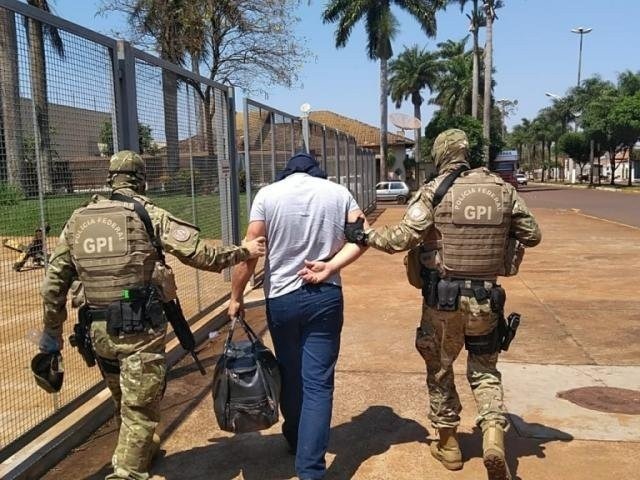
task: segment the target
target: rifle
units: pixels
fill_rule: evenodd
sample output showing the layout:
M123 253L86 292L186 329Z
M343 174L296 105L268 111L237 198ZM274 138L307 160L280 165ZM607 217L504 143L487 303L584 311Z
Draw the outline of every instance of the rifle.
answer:
M183 349L190 353L200 372L204 376L207 374L195 351L196 342L192 332L182 310L179 299L175 298L174 300L163 303L163 310L177 337Z

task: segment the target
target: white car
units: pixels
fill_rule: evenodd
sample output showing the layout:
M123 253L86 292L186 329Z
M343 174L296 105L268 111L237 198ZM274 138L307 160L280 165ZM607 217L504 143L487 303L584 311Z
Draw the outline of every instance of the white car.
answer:
M522 173L517 173L515 176L517 184L526 186L528 181L527 178L526 174Z
M388 200L395 201L399 204L405 204L409 196L409 188L405 182L399 181L384 181L386 182L381 182L376 185L376 201L383 201Z

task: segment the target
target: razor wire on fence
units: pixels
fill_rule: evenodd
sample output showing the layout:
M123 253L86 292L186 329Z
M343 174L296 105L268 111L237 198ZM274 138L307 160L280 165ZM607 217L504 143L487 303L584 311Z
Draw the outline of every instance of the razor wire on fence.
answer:
M67 342L64 386L59 394L50 395L36 387L28 364L38 347L29 341L30 332L42 329L42 301L39 290L48 256L55 246L67 218L94 195L109 192L106 183L110 154L125 148L139 151L147 164L148 196L175 216L199 226L204 240L213 244L237 242L239 219L232 216L235 191L232 179L235 163L231 155L233 107L229 89L131 47L16 1L0 0L0 235L3 245L0 254L2 309L0 337L3 368L0 372L0 458L5 459L33 437L56 412L68 410L75 400L100 382L98 368L88 369ZM193 270L169 259L176 273L180 299L188 319L202 314L222 301L229 292L228 277ZM64 339L71 335L76 313L68 307L69 316L64 327ZM58 31L62 45L53 46L43 34L53 29Z

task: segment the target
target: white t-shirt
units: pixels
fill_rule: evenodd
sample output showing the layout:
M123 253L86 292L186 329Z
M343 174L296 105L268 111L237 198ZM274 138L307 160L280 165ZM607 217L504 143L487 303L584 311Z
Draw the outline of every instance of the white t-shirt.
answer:
M249 221L265 221L268 250L266 258L264 290L267 298L278 297L300 288L304 282L296 273L304 267L304 260L328 260L340 250L345 243L344 228L348 213L360 209L350 192L343 186L324 179L313 177L305 173L295 173L282 180L264 187L258 192L253 202ZM341 284L340 275L336 273L326 281L337 286Z

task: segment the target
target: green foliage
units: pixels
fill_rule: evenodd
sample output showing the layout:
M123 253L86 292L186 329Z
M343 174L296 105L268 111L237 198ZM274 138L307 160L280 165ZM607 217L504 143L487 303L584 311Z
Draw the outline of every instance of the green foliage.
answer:
M10 206L17 205L24 197L23 193L19 186L5 182L0 182L0 206Z
M440 63L437 54L420 48L415 44L412 48L407 48L394 60L390 62L389 67L390 76L389 83L389 88L391 99L395 102L396 108L400 108L403 100L410 99L414 106L420 106L424 100L420 93L426 86L431 91L437 82Z
M483 151L485 144L483 133L482 122L468 115L452 116L448 116L438 111L425 129L425 138L422 144L422 158L427 159L431 162L431 149L434 141L437 136L444 131L451 128L456 128L464 131L467 135L470 145L470 156L469 160L472 168L478 167L484 165L483 156Z
M387 155L386 160L386 164L387 169L391 168L395 165L396 159L395 155L393 153L389 152Z
M567 132L558 139L558 149L570 157L575 161L582 164L589 162L590 148L589 142L583 132Z
M139 123L138 126L138 138L140 150L139 151L140 154L148 153L152 153L153 149L153 145L152 130L150 126L145 124ZM109 156L114 154L113 139L113 130L112 123L109 119L101 125L99 136L99 143L107 145L105 154Z
M162 181L164 185L164 188L167 193L177 193L190 194L192 189L191 184L191 169L180 169L179 171L173 174L162 177ZM203 191L204 183L202 176L198 170L193 170L193 181L195 193L199 193Z
M332 0L325 6L322 16L324 23L337 23L335 38L336 47L340 48L345 46L355 25L362 19L364 19L367 38L367 53L370 59L389 59L393 55L391 42L400 25L391 9L391 5L396 5L410 14L420 25L427 36L434 37L436 33L436 8L441 6L426 2L391 0L371 2L347 2L343 0Z

